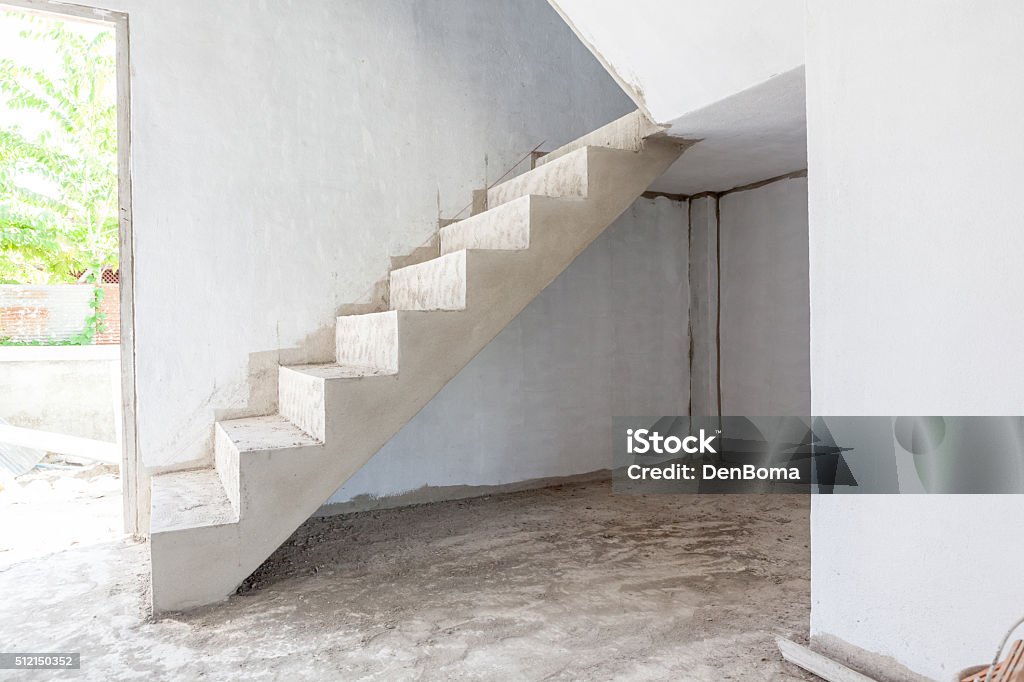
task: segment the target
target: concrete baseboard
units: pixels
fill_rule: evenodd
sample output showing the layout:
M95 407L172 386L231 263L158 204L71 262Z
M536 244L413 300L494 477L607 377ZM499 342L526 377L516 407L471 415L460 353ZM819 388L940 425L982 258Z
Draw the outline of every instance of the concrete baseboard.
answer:
M447 501L504 494L570 484L604 482L611 483L611 470L603 469L597 471L562 477L551 477L532 479L508 484L476 486L465 485L449 486L424 486L418 489L396 495L379 497L368 495L361 495L347 502L325 505L316 512L315 516L330 516L375 510L388 509L443 501Z

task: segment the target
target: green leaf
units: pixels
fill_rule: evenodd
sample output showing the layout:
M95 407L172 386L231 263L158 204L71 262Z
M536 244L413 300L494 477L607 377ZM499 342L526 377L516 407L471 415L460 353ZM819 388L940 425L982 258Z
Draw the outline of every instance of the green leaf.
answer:
M0 127L0 276L2 282L53 283L75 281L74 272L89 271L95 280L104 267L118 267L117 150L114 37L109 30L90 37L67 28L63 22L11 12L5 17L23 23L21 35L44 44L58 59L59 69L46 69L14 59L0 59L0 108L36 112L45 129L32 137L16 126Z

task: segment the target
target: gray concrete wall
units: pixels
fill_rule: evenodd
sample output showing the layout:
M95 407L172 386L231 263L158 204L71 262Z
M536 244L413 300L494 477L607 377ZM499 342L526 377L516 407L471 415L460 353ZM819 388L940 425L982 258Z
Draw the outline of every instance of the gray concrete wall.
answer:
M717 415L720 401L721 414L751 416L808 415L810 409L807 184L806 177L777 180L759 187L692 199L690 210L690 254L691 410L694 415Z
M619 414L687 414L689 395L687 320L687 203L660 198L638 200L429 403L407 426L330 499L333 504L354 500L369 507L373 496L395 495L426 487L506 485L530 479L578 474L611 466L611 418ZM467 495L473 491L462 489L449 494Z
M112 346L82 346L73 347L0 347L0 416L11 425L112 442L116 440L115 404L119 410L120 370L118 347Z
M335 316L347 304L371 300L370 291L388 272L391 257L412 251L435 232L439 213L448 218L470 202L472 189L483 186L543 140L550 150L630 111L632 104L545 0L511 2L323 0L217 3L204 0L87 0L91 4L129 12L131 31L136 322L139 450L148 468L177 468L210 462L214 419L274 411L277 363L330 360Z
M808 415L810 411L807 187L806 177L778 181L755 189L726 193L720 200L721 391L722 413L726 415Z

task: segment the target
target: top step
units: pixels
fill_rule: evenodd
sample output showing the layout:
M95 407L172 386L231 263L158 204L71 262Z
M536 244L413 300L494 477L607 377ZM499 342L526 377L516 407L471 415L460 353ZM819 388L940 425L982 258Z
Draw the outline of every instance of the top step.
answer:
M664 131L667 127L656 124L646 117L640 110L636 110L541 157L537 162L538 167L544 165L586 146L602 147L634 151L640 151L643 147L644 139Z

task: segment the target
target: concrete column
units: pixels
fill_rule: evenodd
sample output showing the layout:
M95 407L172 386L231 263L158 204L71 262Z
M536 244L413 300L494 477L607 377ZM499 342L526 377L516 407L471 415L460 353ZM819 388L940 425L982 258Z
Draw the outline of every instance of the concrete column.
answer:
M719 366L719 269L718 199L712 195L692 199L690 203L689 220L690 348L690 390L692 415L718 415L720 411Z

